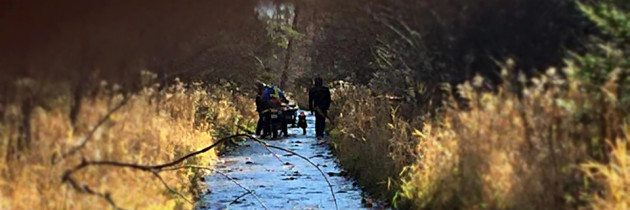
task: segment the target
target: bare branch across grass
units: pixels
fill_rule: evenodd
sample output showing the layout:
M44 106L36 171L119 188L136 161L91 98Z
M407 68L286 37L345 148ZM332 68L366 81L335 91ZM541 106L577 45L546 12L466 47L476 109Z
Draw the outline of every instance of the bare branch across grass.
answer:
M271 145L255 137L248 134L237 134L231 136L225 137L204 148L185 155L170 162L154 165L146 165L113 161L91 161L83 159L81 163L74 167L65 171L62 177L62 181L72 186L75 190L102 198L108 202L114 209L120 209L111 197L110 193L106 193L98 192L92 189L87 185L80 184L72 175L89 167L106 166L128 168L152 173L168 190L176 194L188 202L193 202L180 193L171 188L159 174L159 172L176 170L188 168L194 168L208 170L218 173L227 178L247 192L240 196L235 201L249 194L253 195L264 208L268 209L267 207L254 192L242 185L226 174L207 167L187 165L180 166L180 164L190 158L209 151L214 148L234 138L247 138L262 145L270 152L276 156L281 163L280 159L270 148L280 150L297 156L306 161L318 170L327 183L331 193L336 209L338 208L336 197L332 185L323 171L314 163L308 158L289 149L277 146Z
M131 97L130 96L126 96L120 103L108 111L98 122L88 133L78 146L71 148L67 153L66 153L62 155L62 159L64 159L74 154L79 151L86 146L88 142L92 139L97 130L110 119L111 115L120 110L123 106L127 104Z

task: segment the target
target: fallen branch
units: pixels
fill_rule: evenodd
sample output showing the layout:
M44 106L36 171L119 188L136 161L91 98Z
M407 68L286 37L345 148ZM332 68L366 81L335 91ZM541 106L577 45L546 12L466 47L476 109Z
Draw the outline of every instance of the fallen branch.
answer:
M310 164L317 169L324 178L327 183L331 193L335 207L338 210L338 206L335 193L333 188L325 173L314 163L308 158L293 151L285 148L272 145L266 143L252 136L248 135L248 137L254 141L259 143L265 147L277 149L297 156L306 161Z
M265 142L249 134L237 134L220 139L211 145L200 150L190 153L170 162L156 165L144 165L112 161L90 161L83 159L81 163L73 168L65 171L62 177L62 182L68 183L71 186L77 191L97 196L106 200L115 209L120 209L114 202L109 193L102 193L94 191L86 185L81 186L71 175L89 167L100 166L107 166L129 168L152 173L157 178L171 191L176 193L185 200L192 203L193 202L189 200L184 196L168 186L159 174L160 172L168 170L175 170L185 168L184 166L175 167L179 164L190 158L206 152L221 144L233 138L246 137L262 145L282 162L278 156L268 148L272 148L286 152L297 156L303 159L317 169L324 178L327 183L331 193L336 209L338 209L338 206L336 198L332 185L323 171L314 163L308 158L288 149L268 144ZM227 177L245 190L250 194L254 195L253 191L243 186L227 175L209 168L197 166L197 168L211 170L223 175ZM256 196L257 199L266 210L267 208L261 200ZM194 166L188 166L189 168Z
M184 161L189 158L206 152L223 143L228 140L233 138L244 137L251 137L246 134L238 134L227 137L221 139L209 146L200 150L190 153L173 161L162 164L154 165L143 165L131 163L127 163L112 161L91 161L83 160L81 164L70 170L67 170L64 174L64 176L70 175L78 171L87 167L94 166L104 165L105 166L110 166L123 167L135 169L143 171L158 172L165 168L169 167L174 166Z
M248 133L247 137L251 139L256 139L257 141L257 138L252 136L254 133L254 132L248 129L243 127L243 126L238 125L238 128L245 132L247 135ZM280 164L284 164L284 163L280 157L275 153L268 148L269 147L264 147L267 151L271 153L280 163Z
M112 208L117 210L122 208L118 207L111 197L111 194L107 192L103 193L98 192L93 190L86 185L80 186L74 179L70 178L68 179L64 179L64 182L68 183L72 188L82 193L84 193L98 197L99 197L107 201L112 207Z
M239 126L239 128L249 134L242 134L244 135L256 142L261 144L262 145L281 162L284 162L279 158L280 157L268 148L272 148L284 151L297 156L305 160L319 171L324 178L327 183L331 193L336 209L338 209L338 205L336 200L336 196L333 189L332 185L323 171L315 164L308 158L288 149L268 144L265 142L251 135L251 134L255 133L241 126ZM318 108L316 108L316 112L317 111L324 116L329 119L329 120L333 125L333 121L328 116L323 114L322 110Z
M158 172L153 172L153 174L163 185L166 188L173 193L177 195L184 200L191 204L194 204L190 199L186 198L187 197L169 186L164 179L160 176Z
M119 104L107 112L90 131L87 135L82 141L79 145L71 149L66 153L61 156L61 159L65 159L65 158L74 154L86 146L89 141L91 140L98 129L101 126L110 119L111 115L118 111L121 108L128 102L131 97L130 96L126 96Z
M156 165L143 165L131 163L127 163L112 161L90 161L83 159L81 163L73 168L65 171L62 177L62 182L68 183L71 186L76 190L80 192L90 194L105 199L115 209L122 209L116 205L109 193L104 193L96 192L86 185L81 185L73 178L73 174L88 167L99 166L108 166L128 168L154 173L154 175L166 168L175 166L189 158L206 152L232 138L247 137L250 135L242 134L232 135L221 139L207 147L189 154L167 163Z
M207 170L214 172L223 176L238 186L246 191L246 192L230 203L231 204L235 202L239 199L249 194L253 195L255 198L261 205L264 209L268 209L268 207L262 201L254 192L254 191L244 186L238 182L233 178L226 174L217 170L207 167L191 165L186 165L177 167L173 168L165 169L162 171L173 170L177 170L187 168L191 168Z

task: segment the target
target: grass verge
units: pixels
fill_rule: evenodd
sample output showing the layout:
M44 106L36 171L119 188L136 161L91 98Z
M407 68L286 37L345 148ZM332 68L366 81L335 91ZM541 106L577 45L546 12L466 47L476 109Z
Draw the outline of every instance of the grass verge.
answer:
M100 209L111 208L104 199L79 193L60 180L64 171L80 163L82 159L93 160L107 160L145 164L155 164L170 161L182 155L211 144L219 137L236 131L241 124L248 124L245 119L251 119L253 111L247 98L234 94L219 86L208 86L200 84L185 84L178 82L170 86L162 88L156 85L147 87L136 93L122 93L114 87L105 84L91 95L82 99L77 122L73 125L70 119L70 94L61 94L33 108L31 115L26 119L20 102L6 105L0 123L0 158L0 209ZM191 209L192 205L162 186L161 182L148 173L116 168L101 167L84 170L75 177L99 192L108 192L119 207L130 209ZM201 187L199 179L203 173L198 170L190 169L164 173L163 177L170 186L190 199L198 197ZM126 98L130 100L110 116L95 132L84 148L72 155L62 158L69 151L81 143L98 122L114 107ZM215 152L210 152L188 160L186 164L199 165L211 165L216 158ZM29 138L25 138L24 120L30 125ZM29 81L29 89L45 89L34 86L42 86Z

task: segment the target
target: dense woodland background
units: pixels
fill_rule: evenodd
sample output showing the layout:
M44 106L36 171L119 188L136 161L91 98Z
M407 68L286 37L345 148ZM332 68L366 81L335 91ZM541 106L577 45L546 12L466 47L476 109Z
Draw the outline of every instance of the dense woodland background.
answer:
M0 207L19 209L37 207L47 209L88 208L90 202L108 203L97 198L88 199L58 179L66 169L85 159L117 158L121 161L144 162L164 161L248 126L255 120L250 101L256 80L281 86L302 104L313 77L322 76L334 90L331 133L333 147L343 164L371 194L399 208L517 209L523 206L558 209L584 207L608 209L628 205L628 170L627 142L630 101L629 89L630 2L626 0L581 1L567 0L358 0L354 1L272 0L263 1L233 0L80 1L76 0L32 1L0 0L0 134L1 176ZM144 181L129 172L102 171L108 177L127 177L114 183L99 183L94 175L84 174L80 177L105 192ZM194 180L202 174L198 169L169 176L168 181L194 197L199 193ZM155 202L170 207L186 208L186 202L168 193ZM120 201L121 205L148 208L146 199ZM76 155L65 156L84 140L93 142ZM73 202L51 199L55 192L63 192ZM210 156L195 160L206 164L215 158ZM136 157L119 150L132 147ZM139 194L163 191L156 186ZM32 182L47 173L54 177ZM621 197L611 192L626 192ZM193 188L181 183L193 183Z
M18 78L33 78L51 81L68 81L70 89L82 89L103 79L131 88L138 88L139 71L148 70L156 73L161 77L180 77L211 81L221 77L240 83L248 83L252 79L241 75L264 75L265 70L272 71L275 78L264 78L275 84L284 71L292 79L299 76L311 77L318 74L330 80L346 80L360 84L371 84L375 89L399 92L417 84L407 84L403 87L384 88L382 83L407 77L417 83L461 83L479 73L498 82L499 63L509 58L515 59L519 69L529 76L552 65L561 65L568 51L582 51L584 38L597 32L578 9L573 1L562 0L544 1L411 1L357 1L347 2L325 1L266 2L246 1L188 1L184 2L160 1L149 3L142 1L112 2L94 2L63 0L46 2L6 1L2 3L2 50L3 92L3 102L12 91L11 82ZM276 11L270 16L263 10Z

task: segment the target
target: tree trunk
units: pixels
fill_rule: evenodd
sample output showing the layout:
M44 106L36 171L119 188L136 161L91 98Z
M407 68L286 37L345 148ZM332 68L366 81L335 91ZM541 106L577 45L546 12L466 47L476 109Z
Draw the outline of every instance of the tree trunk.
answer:
M34 106L33 99L32 97L28 97L22 101L21 110L22 117L20 126L19 127L20 135L17 146L18 151L20 151L26 148L30 145L31 141L31 124L30 122L32 113Z
M73 94L73 100L70 106L70 111L69 116L71 123L72 127L76 127L76 125L80 111L81 107L81 104L84 92L85 84L84 86L85 81L79 81L77 85L74 87Z
M294 39L291 37L288 38L288 43L286 52L285 57L285 61L283 70L281 80L279 84L281 89L285 89L286 87L285 83L286 84L288 77L286 77L286 76L290 69L291 59L291 57L293 53L292 51L294 43ZM294 12L293 19L291 24L291 28L295 30L297 28L298 24L298 7L294 7Z

